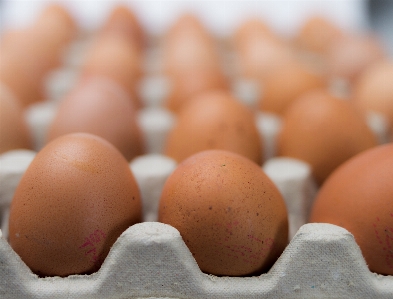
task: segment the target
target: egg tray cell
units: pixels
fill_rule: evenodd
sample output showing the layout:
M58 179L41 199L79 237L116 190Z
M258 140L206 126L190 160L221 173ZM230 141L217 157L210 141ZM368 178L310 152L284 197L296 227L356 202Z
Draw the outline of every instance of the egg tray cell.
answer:
M393 277L378 275L370 272L352 235L343 228L328 224L307 224L302 226L280 257L268 273L253 277L219 277L202 273L193 257L176 229L168 225L156 222L144 222L130 227L120 236L113 246L99 271L90 275L72 275L64 278L56 277L40 278L31 272L12 249L4 238L0 237L0 298L59 298L96 298L209 298L364 298L392 298L393 290Z

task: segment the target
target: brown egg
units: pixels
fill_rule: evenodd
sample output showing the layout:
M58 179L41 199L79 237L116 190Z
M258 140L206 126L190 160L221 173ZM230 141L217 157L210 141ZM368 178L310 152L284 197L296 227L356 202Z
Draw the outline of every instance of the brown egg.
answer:
M124 156L128 161L144 152L144 143L142 134L136 120L136 110L132 105L127 94L123 92L121 88L113 82L101 77L87 77L74 88L66 97L59 106L58 111L53 121L49 127L47 141L53 140L59 136L76 132L84 132L94 134L103 138L112 143Z
M120 35L108 34L101 34L93 43L91 47L87 52L86 59L82 68L82 75L97 75L107 77L119 84L129 95L136 107L142 106L140 100L137 96L137 85L139 80L142 75L142 57L136 45L131 43L126 39Z
M319 16L314 16L308 19L307 19L300 29L296 37L295 42L303 49L318 53L325 53L329 48L334 41L342 37L344 34L337 26L328 20L323 17Z
M277 68L264 79L261 81L262 93L259 102L259 109L265 111L281 115L284 114L289 105L297 98L308 91L318 88L322 88L327 86L327 82L323 75L314 71L303 64L296 62L291 62L293 63L284 64Z
M334 41L326 53L326 57L328 72L332 77L336 77L343 78L350 81L350 82L356 80L360 73L370 65L386 57L385 51L376 36L368 35L348 35Z
M179 162L196 153L204 150L213 149L221 149L231 151L244 156L252 160L258 164L262 164L263 154L262 143L260 139L253 113L245 106L227 92L221 91L211 91L192 99L179 113L175 125L169 133L164 151L165 154Z
M293 62L294 58L294 54L288 45L271 31L262 21L255 19L250 19L245 22L239 27L235 33L233 42L236 55L238 61L238 65L240 76L251 79L258 79L263 78L280 66Z
M0 154L1 154L10 150L21 149L32 149L32 138L27 125L26 121L24 117L23 109L19 102L15 97L8 92L0 84Z
M176 113L178 113L185 104L194 97L200 94L213 90L229 90L230 86L228 78L219 70L201 69L191 69L191 70L173 74L170 78L171 88L168 96L165 100L164 105L170 110Z
M44 40L42 41L47 43L47 47L51 47L53 51L58 53L64 49L74 38L75 40L78 30L78 26L76 22L70 12L63 6L57 3L52 3L47 5L38 17L36 21L33 26L34 30L38 32L36 35L41 37Z
M145 33L137 17L134 13L129 7L122 4L117 4L114 8L105 22L101 32L116 34L121 34L132 42L137 44L139 49L142 50L146 47L146 40Z
M133 224L140 222L142 216L140 194L136 181L125 158L108 142L97 136L79 133L63 136L51 142L38 153L23 176L16 190L11 206L9 224L9 239L10 245L32 271L40 276L65 276L73 274L87 274L97 271L106 257L111 247L123 231Z
M348 101L334 97L330 94L322 90L318 90L306 94L295 101L288 109L284 116L281 130L279 134L277 148L279 156L286 156L296 158L304 161L310 164L312 168L312 172L317 182L321 185L334 169L353 156L365 150L377 145L377 141L376 137L369 128L366 123L365 116L361 113Z
M44 78L47 73L54 65L54 63L46 48L38 42L30 29L17 32L15 36L8 40L7 45L1 50L0 57L0 81L10 89L16 96L23 106L27 106L33 103L44 99Z
M374 111L385 115L389 121L391 130L393 131L393 60L386 60L374 64L369 67L360 75L353 88L353 103L357 106L367 111Z
M1 47L0 68L0 81L9 87L21 102L24 107L39 101L44 100L45 94L45 80L49 71L61 65L61 59L65 48L75 36L77 30L76 25L67 11L59 5L54 4L47 7L32 26L11 32L6 36L5 45Z
M335 224L344 228L353 234L371 271L385 275L393 275L393 256L392 247L393 219L393 207L392 203L393 193L393 143L373 148L357 155L342 165L330 176L321 189L312 208L310 222L319 222Z
M185 243L189 248L200 268L203 272L215 275L233 276L258 275L269 270L284 249L288 241L288 224L286 206L277 188L257 164L237 154L220 150L209 150L194 155L181 163L167 180L163 189L159 205L159 221L170 225L178 229Z
M185 14L178 19L176 23L172 26L164 37L163 42L163 56L164 72L168 75L177 74L194 70L206 69L211 70L216 70L221 68L220 58L217 46L213 38L207 30L195 16L189 14Z

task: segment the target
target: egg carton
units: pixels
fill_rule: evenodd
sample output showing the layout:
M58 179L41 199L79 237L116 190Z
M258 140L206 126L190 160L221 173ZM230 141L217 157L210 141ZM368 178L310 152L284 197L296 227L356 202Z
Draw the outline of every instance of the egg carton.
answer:
M290 244L268 273L255 277L219 277L202 273L178 232L175 228L157 222L158 203L165 180L177 166L176 162L162 154L166 136L176 121L176 117L162 106L162 102L170 87L164 77L154 74L146 77L141 86L142 99L148 108L140 110L137 120L145 137L148 154L136 158L130 164L141 191L144 222L131 227L124 232L113 246L99 272L89 275L74 275L64 278L39 278L34 275L7 243L9 207L17 184L38 150L44 145L46 131L56 112L58 102L77 80L79 59L74 59L73 66L55 71L50 79L49 100L30 106L25 115L34 137L35 151L13 151L0 155L0 216L2 236L0 240L0 298L322 298L393 298L393 277L377 275L370 272L352 235L342 228L325 224L306 224L311 205L317 189L312 177L310 166L306 163L295 159L276 157L276 138L281 126L281 118L272 114L255 112L255 121L264 145L265 162L262 168L277 186L284 198L288 209ZM233 85L234 94L247 105L255 108L259 91L253 83L245 80L236 80ZM386 121L379 115L373 114L368 117L369 125L383 143L387 136ZM77 48L78 53L83 52Z
M343 228L328 224L307 224L302 226L280 257L266 274L252 277L218 277L201 272L195 260L182 239L179 231L168 225L157 222L146 222L130 226L116 241L98 272L88 275L72 275L64 278L56 277L40 278L31 272L2 236L0 240L0 294L3 299L34 298L95 298L195 298L332 298L381 298L391 298L393 293L393 277L378 275L370 272L352 235Z

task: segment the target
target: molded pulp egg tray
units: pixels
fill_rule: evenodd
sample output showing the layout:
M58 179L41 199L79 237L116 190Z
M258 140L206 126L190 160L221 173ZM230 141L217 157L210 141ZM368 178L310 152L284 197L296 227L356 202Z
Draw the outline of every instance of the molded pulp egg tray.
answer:
M4 238L0 238L0 298L143 298L392 298L393 290L393 277L377 275L370 272L352 235L340 227L326 224L305 224L298 232L269 272L256 277L218 277L202 273L177 230L170 226L156 222L146 222L129 227L117 240L99 271L90 275L74 275L64 278L57 277L39 278L31 272L12 249Z

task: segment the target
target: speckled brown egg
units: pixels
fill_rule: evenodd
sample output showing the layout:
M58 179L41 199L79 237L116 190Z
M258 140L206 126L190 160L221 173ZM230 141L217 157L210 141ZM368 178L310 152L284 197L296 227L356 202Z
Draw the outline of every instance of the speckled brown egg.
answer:
M351 157L378 144L376 137L366 123L365 115L356 109L348 100L337 98L333 96L325 90L317 90L308 93L297 99L288 109L283 119L283 124L279 134L277 148L279 156L286 156L296 158L311 164L313 174L318 183L321 185L334 169Z
M353 157L334 171L322 187L312 208L310 222L330 223L343 227L353 234L355 240L359 246L370 270L383 275L393 275L393 206L392 202L393 194L393 142L367 150Z
M274 263L284 249L288 241L288 226L286 206L282 197L276 187L257 164L246 158L231 152L219 150L208 150L194 155L182 162L175 170L165 183L159 205L159 221L170 225L178 229L183 239L203 272L215 275L234 276L257 275L267 271Z
M90 134L79 133L59 137L43 148L36 156L26 171L17 188L11 204L9 223L9 239L10 245L32 271L40 276L67 276L73 274L88 274L98 270L113 244L124 230L141 220L141 204L139 188L127 162L117 149L104 139Z
M251 110L234 97L229 92L215 90L199 95L188 102L179 113L175 125L169 133L164 151L165 154L179 162L192 155L200 151L211 149L221 149L231 151L244 156L252 160L258 164L262 164L263 152L262 143L257 129L254 115Z
M136 111L131 102L128 95L114 82L103 77L95 76L91 76L83 79L66 97L61 103L55 116L48 130L47 141L50 141L62 135L77 132L91 133L104 138L118 148L125 158L129 161L135 157L144 153L145 149L143 136L137 121Z
M26 122L24 115L22 106L13 95L8 92L0 85L0 154L10 150L21 149L32 149L32 137Z

